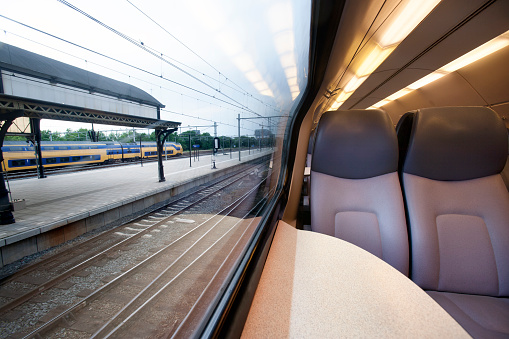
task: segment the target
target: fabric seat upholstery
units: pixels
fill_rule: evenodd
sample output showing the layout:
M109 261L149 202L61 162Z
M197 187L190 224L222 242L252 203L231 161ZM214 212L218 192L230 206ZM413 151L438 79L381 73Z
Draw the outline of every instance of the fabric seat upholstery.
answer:
M396 134L390 119L386 113L380 110L351 110L325 112L320 119L316 132L311 169L311 230L340 238L356 245L381 258L404 274L408 275L409 256L407 232L402 195L397 172L398 160L398 151Z
M501 173L503 179L505 183L508 190L509 192L509 154L508 154L505 167ZM507 130L508 134L508 150L509 148L509 130Z
M505 164L508 150L506 130L499 116L490 109L482 107L446 107L422 109L403 118L411 119L411 123L402 123L398 136L402 139L408 139L408 150L403 160L402 177L409 226L411 254L411 279L424 289L474 337L509 336L509 243L509 194L500 174Z

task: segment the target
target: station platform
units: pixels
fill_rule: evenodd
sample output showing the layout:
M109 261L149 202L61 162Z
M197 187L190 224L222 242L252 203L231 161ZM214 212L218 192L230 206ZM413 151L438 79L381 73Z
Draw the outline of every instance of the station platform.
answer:
M104 168L51 176L43 179L27 179L10 181L10 189L13 199L25 199L26 208L13 212L16 223L8 225L0 225L0 268L27 255L39 252L74 238L92 230L141 213L145 210L156 207L170 201L176 195L233 171L249 162L272 153L271 149L246 151L241 152L241 162L237 152L230 154L217 153L216 158L216 169L212 169L211 155L200 156L199 160L191 159L191 165L188 157L163 161L165 182L159 182L157 162L144 162L142 167L139 162L131 165Z

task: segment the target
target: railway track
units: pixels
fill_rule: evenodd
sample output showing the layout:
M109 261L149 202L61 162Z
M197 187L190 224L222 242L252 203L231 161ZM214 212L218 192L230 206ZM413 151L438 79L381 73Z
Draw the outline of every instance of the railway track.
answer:
M239 209L235 204L246 192L259 185L260 177L253 173L260 173L261 164L248 169L224 180L214 186L205 188L191 196L184 197L168 206L123 226L99 235L78 246L55 257L46 259L15 274L2 280L3 296L10 290L19 292L24 289L24 293L11 300L5 299L0 308L0 325L10 325L9 333L16 333L15 337L22 337L42 322L47 322L62 313L66 303L76 304L71 311L60 317L57 326L70 316L80 320L87 319L86 314L76 318L75 309L87 298L107 289L119 283L118 278L131 276L136 282L122 282L119 288L130 290L153 275L146 272L140 276L131 271L154 256L162 257L163 248L168 253L162 262L167 262L176 253L184 253L189 248L198 248L180 239L193 239L200 232L208 227L214 218L223 220L228 217L217 213L226 213L228 206L235 206ZM43 302L52 298L56 294L68 294L66 302ZM11 320L17 315L27 318L20 322L26 325L13 326ZM204 206L209 206L210 213L206 214L196 212L204 210ZM34 309L39 309L34 313L41 315L28 320ZM87 280L81 284L87 288L79 288L79 280ZM80 332L79 328L67 328L67 330ZM85 337L94 334L87 330ZM216 222L227 226L228 222Z

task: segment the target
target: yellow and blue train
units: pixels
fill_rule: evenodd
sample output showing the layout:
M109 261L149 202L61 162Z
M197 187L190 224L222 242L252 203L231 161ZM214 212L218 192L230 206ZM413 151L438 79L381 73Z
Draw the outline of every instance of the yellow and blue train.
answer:
M120 161L124 162L129 161L136 161L142 158L153 158L157 157L157 148L155 142L142 142L140 149L140 144L131 143L127 144L113 142L109 143L60 143L42 142L41 147L42 155L41 160L42 164L45 168L89 164L105 164ZM4 160L2 164L2 170L7 171L11 171L33 169L37 168L37 163L34 146L24 143L16 143L14 144L7 144L2 147ZM163 151L163 156L177 156L182 154L183 150L180 143L170 142L166 142Z

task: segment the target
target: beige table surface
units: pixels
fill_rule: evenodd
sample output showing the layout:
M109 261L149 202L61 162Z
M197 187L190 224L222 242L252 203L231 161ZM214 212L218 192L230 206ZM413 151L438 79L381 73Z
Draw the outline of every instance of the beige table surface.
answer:
M355 337L378 338L382 337L429 338L448 338L469 337L459 324L450 316L421 289L401 273L373 255L351 244L336 238L312 232L298 230L280 220L242 335L245 338L279 338L288 337L321 338Z

